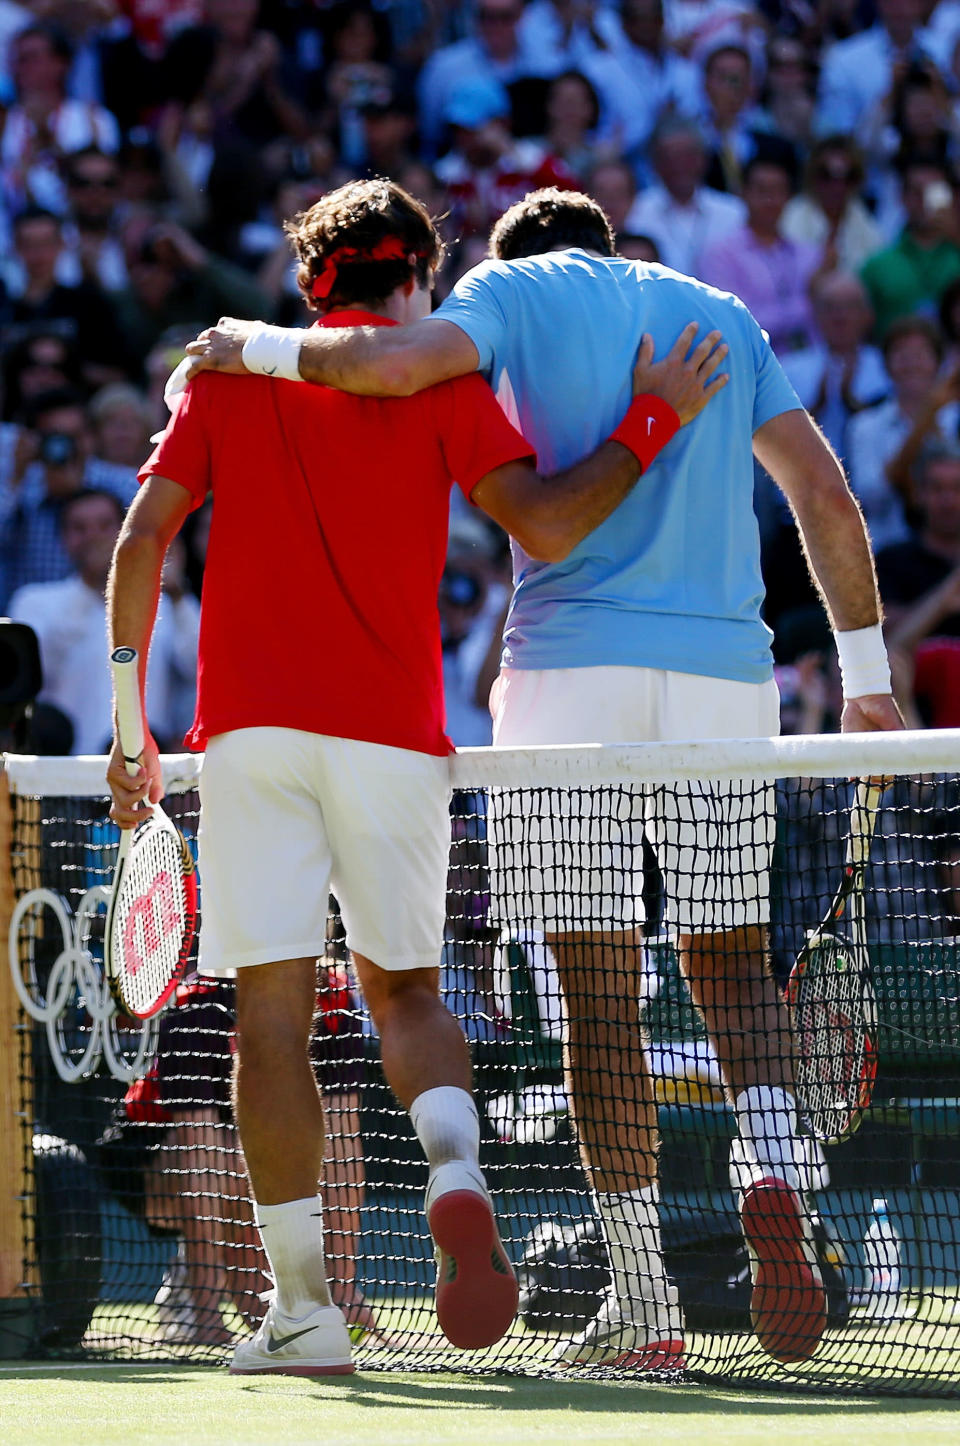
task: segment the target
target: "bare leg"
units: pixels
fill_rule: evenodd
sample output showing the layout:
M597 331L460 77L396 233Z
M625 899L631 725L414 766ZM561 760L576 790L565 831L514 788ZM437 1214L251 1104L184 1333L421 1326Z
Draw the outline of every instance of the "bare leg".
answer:
M360 1134L359 1096L356 1090L328 1095L326 1102L328 1129L324 1162L324 1205L326 1236L326 1252L330 1273L331 1298L342 1309L349 1324L374 1329L376 1325L375 1315L356 1284L356 1271L365 1183L363 1144Z
M582 1164L595 1191L615 1193L644 1188L656 1178L658 1134L653 1085L645 1059L639 1015L640 938L632 932L547 935L547 941L556 956L567 1021L567 1039L564 1051L567 1092L577 1127Z
M438 1254L436 1305L438 1320L448 1339L459 1348L474 1349L494 1344L506 1331L515 1317L518 1297L516 1277L500 1241L478 1161L479 1130L471 1093L471 1071L468 1047L460 1027L438 996L438 969L385 971L364 957L353 954L359 979L380 1036L384 1073L397 1098L409 1111L430 1167L426 1206L428 1221Z
M679 941L681 966L718 1057L723 1077L732 1099L743 1090L757 1084L793 1089L792 1042L789 1021L783 999L770 971L766 948L766 935L763 927L745 927L720 933L682 936Z
M419 1094L438 1086L452 1086L471 1092L471 1066L468 1046L459 1025L439 997L439 970L433 969L385 971L364 956L353 954L360 985L380 1037L384 1073L399 1102L408 1110Z
M324 1129L323 1107L308 1054L316 994L316 960L311 958L251 967L237 971L237 1025L238 1051L235 1084L236 1117L254 1193L260 1205L273 1205L315 1195L323 1161Z
M198 1321L192 1338L196 1343L225 1344L233 1339L221 1320L219 1307L227 1286L223 1252L225 1228L222 1201L225 1159L221 1139L224 1128L215 1109L205 1109L189 1120L178 1120L170 1127L147 1182L150 1223L168 1226L175 1224L184 1238L186 1265L186 1287Z

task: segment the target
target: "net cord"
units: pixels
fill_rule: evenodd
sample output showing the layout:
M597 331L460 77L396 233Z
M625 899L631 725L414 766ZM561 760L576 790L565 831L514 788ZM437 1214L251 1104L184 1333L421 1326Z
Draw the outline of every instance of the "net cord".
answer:
M462 790L564 786L583 788L594 786L751 778L758 781L809 777L830 778L888 774L953 773L960 757L960 728L880 733L805 736L692 742L463 749L449 759L452 787ZM28 796L105 797L105 758L98 756L51 758L8 754L3 756L11 791ZM172 794L195 788L202 764L200 755L180 754L162 758L165 789Z

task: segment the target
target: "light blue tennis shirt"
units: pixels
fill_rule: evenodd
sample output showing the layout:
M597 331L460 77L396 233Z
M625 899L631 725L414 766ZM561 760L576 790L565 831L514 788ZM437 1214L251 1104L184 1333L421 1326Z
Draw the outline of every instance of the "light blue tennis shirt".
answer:
M801 405L757 322L738 299L660 266L600 257L575 248L510 262L484 262L461 279L433 318L455 323L475 342L483 371L512 419L536 449L541 472L562 470L590 452L616 428L631 402L631 374L642 333L653 336L656 358L663 358L688 322L700 324L699 338L718 328L729 346L727 385L696 419L678 432L619 507L559 564L535 562L513 544L516 588L504 635L503 664L522 669L619 665L651 667L757 683L772 677L771 634L759 616L763 594L758 527L753 509L752 434L771 418Z

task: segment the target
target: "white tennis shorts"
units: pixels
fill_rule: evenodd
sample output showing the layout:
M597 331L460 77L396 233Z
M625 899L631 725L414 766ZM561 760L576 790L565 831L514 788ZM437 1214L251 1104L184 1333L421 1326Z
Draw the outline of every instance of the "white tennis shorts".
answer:
M641 840L645 832L656 853L665 886L667 921L680 932L715 932L769 922L769 869L775 831L773 787L752 781L724 782L705 780L677 785L544 791L536 797L495 791L490 800L489 825L492 900L497 923L536 923L546 930L579 932L628 929L643 922ZM779 733L779 696L775 682L751 684L663 670L613 667L503 671L495 693L494 745L502 746L704 740L773 736Z
M279 727L254 727L218 735L209 741L200 780L201 814L199 840L202 892L201 973L230 976L243 967L323 954L330 890L340 903L348 947L389 971L438 966L443 939L450 832L449 760L408 750Z

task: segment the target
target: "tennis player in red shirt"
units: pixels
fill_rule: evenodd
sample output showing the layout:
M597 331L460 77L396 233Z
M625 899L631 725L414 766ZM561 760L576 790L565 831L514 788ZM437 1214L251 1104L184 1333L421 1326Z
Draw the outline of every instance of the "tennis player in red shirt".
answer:
M214 506L202 601L197 714L187 743L207 750L201 779L202 973L237 977L236 1115L276 1292L258 1333L235 1348L232 1371L337 1374L352 1371L349 1335L327 1286L318 1182L323 1155L323 1114L307 1052L330 887L339 900L357 973L379 1035L386 1078L411 1117L429 1164L426 1213L438 1252L437 1314L447 1338L464 1349L491 1345L510 1327L517 1305L517 1283L499 1238L478 1159L479 1132L466 1041L438 994L450 825L437 592L444 563L451 480L539 558L560 559L620 503L645 463L724 383L715 371L725 351L715 332L687 355L695 332L689 328L662 363L642 344L632 405L613 437L583 462L543 484L530 449L479 376L457 377L412 397L379 400L252 375L240 380L205 372L187 388L149 461L117 546L110 583L110 647L130 645L147 659L165 549L185 518L213 490ZM389 181L352 183L329 195L290 225L302 290L325 324L390 326L426 316L441 243L424 208ZM108 769L116 822L133 827L138 800L163 793L156 747L149 739L139 775L129 779L116 743Z

